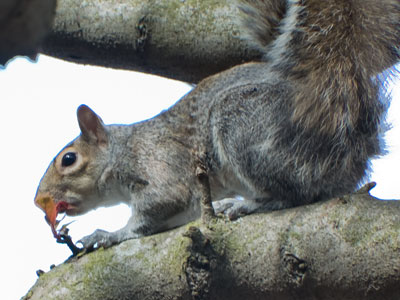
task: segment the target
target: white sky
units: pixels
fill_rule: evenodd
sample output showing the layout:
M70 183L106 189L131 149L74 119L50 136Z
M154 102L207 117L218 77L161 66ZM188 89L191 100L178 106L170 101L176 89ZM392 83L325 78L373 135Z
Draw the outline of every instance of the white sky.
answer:
M24 59L17 59L10 63L6 70L0 71L0 123L2 130L2 145L0 149L0 158L2 159L0 187L3 206L0 211L0 236L2 240L0 251L0 280L3 284L0 294L0 299L20 299L34 283L37 277L35 271L40 269L48 272L50 264L59 264L69 257L71 253L67 246L56 243L44 218L43 212L34 206L33 199L40 179L52 159L64 145L79 134L79 129L76 119L76 108L83 103L88 105L107 123L131 123L151 117L168 107L190 90L190 85L158 77L138 73L72 64L40 55L38 63L31 63ZM394 127L387 135L390 154L374 163L374 172L371 179L378 182L378 186L372 191L375 196L388 199L400 199L400 181L398 177L400 165L400 84L398 81L393 91L394 98L389 113L389 119ZM76 222L69 226L71 235L76 240L83 236L91 233L96 229L116 230L124 226L129 217L129 208L121 206L116 208L99 209L87 215L75 218Z

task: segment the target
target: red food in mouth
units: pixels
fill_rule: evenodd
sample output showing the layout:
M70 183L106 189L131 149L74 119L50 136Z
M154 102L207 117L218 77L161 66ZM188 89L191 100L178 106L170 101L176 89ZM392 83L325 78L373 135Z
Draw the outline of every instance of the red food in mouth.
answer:
M57 240L60 236L56 229L61 220L57 220L58 213L64 213L68 210L74 208L74 206L70 204L65 201L62 201L55 203L54 198L50 196L46 195L42 195L35 198L35 204L44 211L46 215L45 218L47 222L51 228L53 235Z

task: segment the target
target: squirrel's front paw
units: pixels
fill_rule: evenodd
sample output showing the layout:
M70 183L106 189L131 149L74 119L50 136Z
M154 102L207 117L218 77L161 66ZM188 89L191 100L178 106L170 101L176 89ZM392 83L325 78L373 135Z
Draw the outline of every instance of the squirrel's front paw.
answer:
M100 248L100 247L107 248L113 245L113 244L110 232L109 232L102 230L98 229L92 234L84 237L77 242L83 245L84 249L89 250Z

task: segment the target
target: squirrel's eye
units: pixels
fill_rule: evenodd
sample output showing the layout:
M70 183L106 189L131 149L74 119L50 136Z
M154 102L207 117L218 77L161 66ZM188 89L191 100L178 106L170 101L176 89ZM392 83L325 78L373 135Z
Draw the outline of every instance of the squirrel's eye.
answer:
M67 152L62 158L62 166L65 167L71 166L71 165L75 163L76 159L76 153L72 152Z

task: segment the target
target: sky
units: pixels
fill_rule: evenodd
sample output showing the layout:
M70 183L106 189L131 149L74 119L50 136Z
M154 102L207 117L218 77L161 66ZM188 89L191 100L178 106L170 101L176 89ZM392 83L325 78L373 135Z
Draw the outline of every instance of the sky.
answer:
M3 285L0 291L0 299L20 299L37 280L36 270L48 271L51 264L60 264L69 257L71 253L67 246L56 243L47 224L44 220L44 213L32 204L39 181L52 159L66 143L75 138L80 133L76 117L76 108L83 103L89 105L103 120L106 124L116 123L127 124L150 118L170 106L190 90L191 86L185 83L140 73L73 64L41 55L35 64L21 57L9 63L5 70L0 70L0 125L2 129L2 144L0 148L1 168L0 193L2 200L2 207L0 211L0 235L2 240L0 251L0 264L2 268L0 279ZM392 124L392 129L386 134L389 153L385 158L373 162L373 171L371 179L379 183L371 194L384 199L400 199L399 174L400 164L400 82L398 79L393 85L393 101L389 110L388 119ZM128 207L122 205L116 207L99 209L83 216L67 219L76 221L69 226L71 235L75 241L99 228L111 231L116 230L124 226L130 215Z

